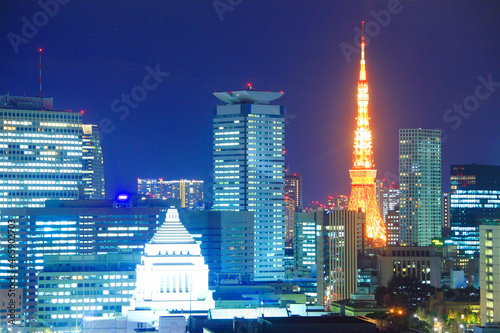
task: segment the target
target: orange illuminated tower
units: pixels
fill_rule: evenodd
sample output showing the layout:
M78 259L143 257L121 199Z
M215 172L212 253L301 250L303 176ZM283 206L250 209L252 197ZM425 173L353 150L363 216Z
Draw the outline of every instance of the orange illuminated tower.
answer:
M357 211L359 209L366 213L366 225L365 230L369 245L373 247L386 246L386 229L380 214L376 197L375 185L376 171L374 168L371 131L369 126L368 105L369 98L365 64L364 22L362 22L363 28L363 32L361 44L361 61L360 74L358 84L358 89L357 102L358 106L357 125L355 133L353 159L353 167L349 171L352 182L350 199L348 209Z

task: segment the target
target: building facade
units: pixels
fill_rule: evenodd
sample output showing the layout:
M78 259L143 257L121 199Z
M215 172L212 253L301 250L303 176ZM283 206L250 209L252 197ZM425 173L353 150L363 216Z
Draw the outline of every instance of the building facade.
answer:
M282 96L283 92L269 92L249 90L218 93L213 94L226 104L215 106L213 121L214 210L245 211L254 211L254 262L255 266L254 279L260 281L284 279L285 231L284 148L285 131L284 126L284 107L270 104L270 102Z
M54 110L52 98L43 98L12 96L5 95L0 97L0 119L2 123L0 127L0 208L31 207L43 207L45 200L52 200L59 199L66 200L77 199L79 195L79 187L82 183L82 115L68 110Z
M294 267L299 278L316 277L316 228L315 213L308 213L296 212L294 218L295 228L295 233L293 239L294 263Z
M377 257L379 282L381 286L387 286L387 284L393 276L413 276L423 283L439 288L441 287L441 258L437 255L433 246L421 247L398 246L392 247L388 247Z
M442 192L441 195L441 223L443 238L447 238L449 236L451 229L451 218L450 197L450 193L448 192Z
M291 243L294 236L295 229L294 228L295 224L294 223L294 216L296 209L296 207L294 199L288 196L285 196L285 243L287 244Z
M105 187L104 168L103 157L97 125L84 125L83 124L82 148L83 178L82 178L84 190L84 199L105 199Z
M500 322L500 219L495 222L496 223L480 225L480 289L481 323L483 326L492 322Z
M254 219L253 212L245 211L236 212L230 211L205 211L179 210L179 217L184 226L196 241L200 243L201 251L205 261L209 268L209 283L211 286L217 284L225 283L226 278L221 278L223 275L227 277L231 276L236 277L239 283L249 281L253 278L254 268L254 235L253 231Z
M388 187L384 187L381 191L381 201L382 199L381 206L382 206L381 213L384 221L387 225L387 217L390 211L395 210L396 206L399 206L399 196L400 191L398 185L392 185Z
M388 238L387 242L388 246L399 246L400 243L399 238L399 214L400 216L399 206L396 206L394 210L390 210L387 215L386 217L387 233L387 238Z
M363 238L365 238L364 229L366 222L366 214L362 212L358 212L347 210L332 210L334 211L316 212L316 245L318 304L328 307L331 302L350 298L351 294L357 293L357 278L358 274L357 259L358 255L362 250Z
M86 255L50 255L44 256L44 270L38 273L38 301L37 320L49 325L55 331L65 330L69 331L80 325L83 317L95 317L108 318L120 316L124 307L129 306L135 289L136 275L135 266L140 263L141 254L123 253L114 253L112 254Z
M7 236L8 220L16 220L16 260L15 267L18 272L17 288L24 289L23 317L28 322L36 321L37 301L37 276L44 268L44 255L94 255L127 251L133 253L141 253L146 242L150 240L159 225L161 216L165 214L162 207L135 207L131 204L126 207L117 207L116 203L111 200L59 200L55 201L46 201L46 208L13 208L1 209L0 232ZM0 282L2 286L6 284L6 280L11 271L7 259L7 251L0 253ZM145 205L151 204L146 200L138 200Z
M400 192L400 246L429 246L433 238L442 238L441 229L441 131L428 129L399 129L399 170Z
M450 168L450 180L451 190L450 194L451 228L451 238L458 248L458 252L459 256L464 256L473 257L478 255L479 247L479 226L483 221L500 216L500 166L472 165L452 165Z
M293 173L294 174L285 175L285 195L289 197L294 200L296 207L303 207L303 178L301 174Z

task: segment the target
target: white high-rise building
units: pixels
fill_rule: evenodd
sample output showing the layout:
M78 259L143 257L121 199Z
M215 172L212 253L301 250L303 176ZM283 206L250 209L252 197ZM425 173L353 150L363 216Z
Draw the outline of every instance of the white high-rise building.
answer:
M270 104L270 102L282 96L284 92L273 92L253 91L249 86L249 90L218 93L213 94L226 104L216 106L213 121L214 201L214 210L253 211L255 219L254 228L254 238L255 264L254 279L262 281L284 279L285 202L284 183L284 141L285 137L284 124L284 107Z
M4 95L0 97L0 208L33 207L44 207L45 200L64 199L77 199L79 194L78 188L82 183L82 114L68 110L54 110L52 98L43 98Z
M441 131L429 129L399 129L399 170L400 192L400 217L399 221L400 235L399 240L401 246L430 246L433 238L441 238Z

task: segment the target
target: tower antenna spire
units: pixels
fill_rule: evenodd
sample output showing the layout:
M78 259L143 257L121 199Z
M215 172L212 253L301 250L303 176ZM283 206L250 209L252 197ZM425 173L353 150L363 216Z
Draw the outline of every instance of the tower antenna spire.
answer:
M365 64L365 52L364 21L362 21L361 51L360 70L358 85L357 103L358 107L354 145L353 160L353 166L350 173L352 184L349 205L349 210L361 210L366 213L366 235L369 240L369 245L374 247L385 246L387 240L385 227L379 210L376 196L375 185L376 171L374 167L374 163L372 147L372 136L369 123L368 108L369 99L368 86Z
M40 83L40 92L39 97L42 98L42 48L39 48L39 73L40 79L39 77Z

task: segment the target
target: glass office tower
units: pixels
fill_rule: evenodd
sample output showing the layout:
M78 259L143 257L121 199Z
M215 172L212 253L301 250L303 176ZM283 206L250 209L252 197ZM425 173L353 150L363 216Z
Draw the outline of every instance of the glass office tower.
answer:
M78 199L78 186L82 184L82 115L68 110L54 110L52 98L21 97L5 95L0 97L0 208L31 207L43 207L46 199Z
M450 180L451 190L450 194L451 230L451 238L457 246L458 254L462 256L474 257L474 255L479 255L479 227L485 220L489 220L493 218L500 218L500 166L472 165L452 165L450 169Z
M441 131L436 129L399 129L399 168L400 190L400 218L399 222L400 232L400 246L430 246L433 238L441 238Z
M269 92L255 91L251 90L214 93L214 95L225 103L215 108L213 122L214 210L253 211L255 219L254 228L254 241L255 261L254 280L261 281L283 279L284 275L285 196L284 191L284 107L269 102L282 96L283 92Z

